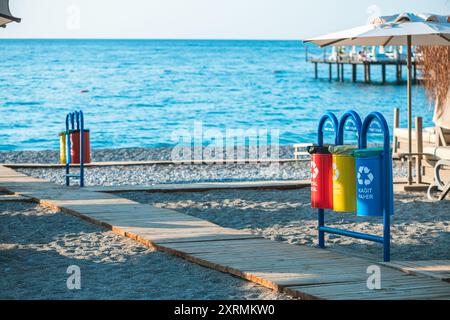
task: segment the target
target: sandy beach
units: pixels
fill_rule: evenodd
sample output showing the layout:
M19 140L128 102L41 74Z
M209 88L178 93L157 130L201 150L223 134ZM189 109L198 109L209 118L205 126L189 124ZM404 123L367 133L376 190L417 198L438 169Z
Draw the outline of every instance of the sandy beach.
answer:
M55 212L34 204L18 203L0 203L0 295L0 299L291 299L286 296L252 283L209 269L196 265L170 255L152 250L133 241L66 214ZM69 276L66 271L70 265L79 265L81 273L81 290L67 290L66 281Z

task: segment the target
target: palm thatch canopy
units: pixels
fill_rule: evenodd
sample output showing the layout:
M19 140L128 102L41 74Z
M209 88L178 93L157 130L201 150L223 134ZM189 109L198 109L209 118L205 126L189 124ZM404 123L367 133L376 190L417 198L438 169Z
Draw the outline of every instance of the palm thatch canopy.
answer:
M423 76L423 80L429 100L435 103L435 107L433 120L436 125L450 130L450 46L419 46L416 51L418 52L417 59L418 66L422 72Z
M13 16L10 10L9 5L9 0L0 0L0 27L5 27L7 23L14 22L20 22L21 20L22 19Z

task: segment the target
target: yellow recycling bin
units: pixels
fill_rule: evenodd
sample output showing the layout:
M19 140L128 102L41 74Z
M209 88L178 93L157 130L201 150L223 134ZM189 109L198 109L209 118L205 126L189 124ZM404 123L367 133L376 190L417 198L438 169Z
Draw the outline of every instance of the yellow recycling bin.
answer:
M332 158L333 174L333 211L338 212L356 212L356 178L355 159L352 154L356 148L349 146L334 146L329 149L333 154Z
M66 162L66 133L65 131L59 133L60 143L60 162L61 164L65 164Z

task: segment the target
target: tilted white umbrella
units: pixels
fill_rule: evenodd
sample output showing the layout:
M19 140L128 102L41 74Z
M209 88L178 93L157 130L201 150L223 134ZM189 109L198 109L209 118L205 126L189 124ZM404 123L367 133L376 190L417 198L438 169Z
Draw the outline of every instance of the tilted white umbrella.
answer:
M9 8L9 0L0 0L0 27L5 27L6 25L7 24L11 22L20 22L21 20L22 19L13 16Z
M412 155L412 122L411 81L412 77L411 73L412 55L411 50L413 46L422 45L450 45L450 16L446 15L404 13L395 15L376 17L370 24L305 40L304 42L312 42L322 47L331 45L336 46L351 46L358 45L377 46L375 45L385 46L389 45L396 46L407 46L407 59L408 79L407 83L408 103L408 152ZM408 183L412 184L412 168L411 155L408 158Z

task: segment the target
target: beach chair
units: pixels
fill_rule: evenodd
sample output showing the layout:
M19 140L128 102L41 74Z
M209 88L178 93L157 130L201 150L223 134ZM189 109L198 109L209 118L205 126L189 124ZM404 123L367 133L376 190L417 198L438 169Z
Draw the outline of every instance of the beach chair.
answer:
M295 160L299 160L309 158L309 153L306 151L307 147L313 145L310 143L297 143L299 144L294 144L294 158Z
M450 192L450 176L444 183L442 176L442 171L446 168L450 169L450 160L441 160L436 163L434 170L434 182L429 186L427 194L429 199L435 201L443 201ZM439 192L441 193L436 197L435 194Z
M435 176L435 172L434 168L439 160L450 160L449 150L450 142L450 129L443 128L439 126L422 128L422 117L415 117L415 127L412 132L412 153L408 153L408 128L399 128L399 108L394 109L394 128L393 151L393 157L404 160L411 156L415 161L416 184L434 184Z

